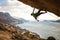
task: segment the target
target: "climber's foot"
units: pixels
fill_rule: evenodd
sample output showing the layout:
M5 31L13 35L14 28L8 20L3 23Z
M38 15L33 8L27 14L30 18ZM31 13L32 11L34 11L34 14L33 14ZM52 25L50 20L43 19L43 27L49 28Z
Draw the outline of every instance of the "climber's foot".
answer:
M38 20L37 20L38 22L40 21Z

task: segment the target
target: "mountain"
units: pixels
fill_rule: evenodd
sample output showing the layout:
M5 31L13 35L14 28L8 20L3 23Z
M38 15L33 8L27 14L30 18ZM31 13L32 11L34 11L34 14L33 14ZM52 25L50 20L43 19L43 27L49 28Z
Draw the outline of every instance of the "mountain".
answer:
M0 22L7 23L13 22L11 18L12 18L9 14L9 13L0 12Z
M0 22L8 24L13 24L18 23L18 20L14 18L11 16L10 15L8 12L0 12Z
M60 18L59 20L51 21L54 22L59 22L60 24Z
M18 24L20 24L25 23L30 21L23 18L13 17L18 20Z
M16 24L21 24L25 22L27 22L29 21L22 18L17 19L13 17L7 12L0 12L0 22L2 22L8 24L13 24L11 25Z
M23 22L23 23L28 22L30 21L22 18L17 19Z

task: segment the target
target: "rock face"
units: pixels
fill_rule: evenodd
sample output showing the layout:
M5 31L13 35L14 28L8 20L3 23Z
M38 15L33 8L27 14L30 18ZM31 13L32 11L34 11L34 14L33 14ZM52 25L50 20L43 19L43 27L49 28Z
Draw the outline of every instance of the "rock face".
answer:
M0 40L42 40L40 37L40 36L33 32L31 32L25 29L19 28L21 27L16 27L11 25L0 23Z
M17 0L20 1L26 4L39 9L42 8L46 8L47 10L48 11L53 13L57 15L58 16L60 16L60 0Z

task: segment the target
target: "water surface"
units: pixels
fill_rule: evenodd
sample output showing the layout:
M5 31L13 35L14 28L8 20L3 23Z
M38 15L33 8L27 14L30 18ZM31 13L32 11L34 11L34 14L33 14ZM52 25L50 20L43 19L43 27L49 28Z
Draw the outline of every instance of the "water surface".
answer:
M56 38L58 40L60 40L60 23L54 22L29 22L25 23L16 25L20 27L28 30L36 33L40 35L40 37L45 38L45 39L50 36L52 36Z

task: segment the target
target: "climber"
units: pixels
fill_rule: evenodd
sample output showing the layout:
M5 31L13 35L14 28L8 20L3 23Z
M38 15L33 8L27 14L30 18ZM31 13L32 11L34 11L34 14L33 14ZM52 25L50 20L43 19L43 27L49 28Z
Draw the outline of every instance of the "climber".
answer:
M33 12L31 15L32 16L38 21L40 20L37 20L37 17L42 14L47 13L47 10L43 9L38 9L40 10L36 13ZM43 11L45 12L40 12ZM34 11L34 10L33 9L33 11Z

